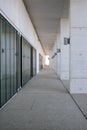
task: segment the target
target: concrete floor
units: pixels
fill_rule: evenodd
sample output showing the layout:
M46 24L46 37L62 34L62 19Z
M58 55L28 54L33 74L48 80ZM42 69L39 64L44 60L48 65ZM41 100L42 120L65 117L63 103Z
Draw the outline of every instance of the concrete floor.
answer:
M60 80L58 80L57 76L52 69L44 69L36 76L30 81L26 84L24 88L10 101L0 112L0 130L87 130L87 121L72 99L63 86Z
M85 117L87 118L87 94L73 94L71 95L75 101L78 105ZM65 87L65 89L66 87L69 92L69 80L64 80L62 81Z

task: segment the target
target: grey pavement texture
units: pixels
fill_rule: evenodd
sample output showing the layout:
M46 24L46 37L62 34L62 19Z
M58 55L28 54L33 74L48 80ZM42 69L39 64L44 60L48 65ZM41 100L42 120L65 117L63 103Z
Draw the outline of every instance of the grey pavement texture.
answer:
M77 103L81 110L84 114L87 119L87 94L71 94L75 101ZM64 80L62 81L64 85L68 90L69 92L69 80Z
M0 130L87 130L87 121L82 114L66 90L63 86L61 82L57 77L53 70L47 68L43 70L38 74L38 75L31 79L17 95L0 111Z
M79 106L82 111L86 117L87 119L87 94L72 94L73 97L76 102Z

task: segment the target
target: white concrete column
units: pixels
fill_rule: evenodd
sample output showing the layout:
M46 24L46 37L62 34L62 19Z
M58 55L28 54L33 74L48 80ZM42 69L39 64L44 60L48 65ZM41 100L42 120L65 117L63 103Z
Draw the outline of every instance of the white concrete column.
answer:
M54 58L54 69L57 74L57 41L55 41L54 50L55 57Z
M70 3L70 29L71 33L70 38L71 38L70 42L71 40L70 47L70 92L73 93L87 93L87 0L71 0Z
M69 44L65 45L64 44L64 38L69 38L69 19L67 18L62 18L60 24L60 35L61 49L61 59L60 72L60 76L61 80L68 80L69 78Z
M60 34L58 34L57 37L57 74L60 78L60 67L61 63L60 65L61 61L61 55L60 48L61 48L60 44L61 46L60 41Z
M50 59L50 65L55 71L57 73L57 55L55 55L55 52L57 54L57 42L55 41L55 43L53 48L50 54L50 58L52 58ZM55 56L54 55L55 55ZM52 57L53 57L53 58Z

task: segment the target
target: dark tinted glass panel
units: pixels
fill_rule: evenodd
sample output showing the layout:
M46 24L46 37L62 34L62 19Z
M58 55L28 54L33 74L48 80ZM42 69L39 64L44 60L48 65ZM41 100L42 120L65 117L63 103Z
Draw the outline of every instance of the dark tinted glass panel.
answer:
M16 31L8 21L1 16L0 17L0 106L1 106L9 100L17 91L17 87L19 86L17 80L18 80L17 75L18 75L17 72L17 66L16 68L17 60L17 44L18 44L20 43L16 41L18 40L17 37L17 33ZM18 64L19 66L19 63Z
M31 76L31 46L29 44L28 51L28 59L29 65L28 69L29 73L29 79Z
M22 85L24 85L30 78L30 46L28 42L23 38L22 39Z
M1 14L0 16L0 108L1 106Z
M33 75L36 75L36 51L33 47Z
M16 34L16 55L15 53L16 57L16 67L17 65L16 70L16 86L17 90L22 87L22 77L21 79L22 75L22 43L21 39L22 39L21 35L18 34L18 31Z
M39 53L39 70L43 69L43 58Z
M35 74L36 76L36 51L32 46L31 48L31 79Z
M31 79L33 76L33 47L31 45L31 59L30 57L31 61L30 60L31 63Z
M32 77L36 74L36 50L32 47L30 45L23 37L21 37L14 27L2 16L0 14L0 107L4 105L19 89L21 85L22 86Z
M0 70L1 70L0 75L1 75L0 82L1 86L0 84L1 88L1 92L0 90L1 94L0 92L1 98L1 107L6 101L6 74L5 76L6 72L5 64L6 66L5 55L6 57L5 50L5 43L6 45L5 40L5 22L1 16L0 18L0 22L1 26L0 24L1 28L0 26L1 31L0 32L0 38L1 38L0 42L1 40L0 45L0 57L1 61L0 66L1 69Z

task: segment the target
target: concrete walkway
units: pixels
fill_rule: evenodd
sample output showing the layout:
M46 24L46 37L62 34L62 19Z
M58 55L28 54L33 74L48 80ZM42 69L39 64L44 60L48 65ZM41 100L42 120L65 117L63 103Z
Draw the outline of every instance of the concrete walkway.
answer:
M28 83L25 86L6 106L0 111L0 130L87 130L87 121L74 102L63 86L61 82L57 77L53 70L49 69L44 69Z

